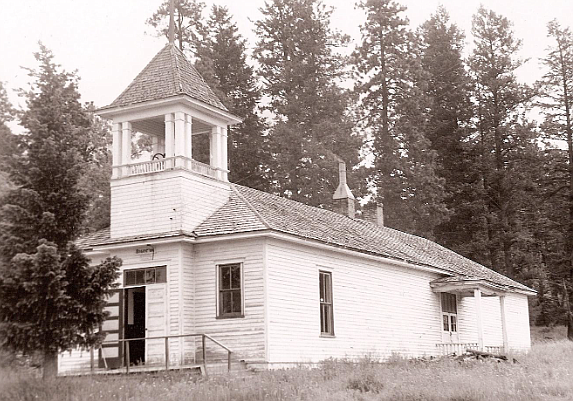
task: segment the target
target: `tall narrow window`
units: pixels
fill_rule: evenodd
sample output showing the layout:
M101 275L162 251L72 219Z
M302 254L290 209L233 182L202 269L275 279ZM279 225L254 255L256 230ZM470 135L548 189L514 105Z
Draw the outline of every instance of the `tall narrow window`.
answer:
M447 293L441 293L442 315L443 331L448 332L457 332L457 299L455 294Z
M334 335L333 308L332 283L332 276L330 272L319 271L320 308L320 313L321 335Z
M242 295L241 264L227 264L218 266L219 272L219 296L218 317L241 317L243 313L242 304Z

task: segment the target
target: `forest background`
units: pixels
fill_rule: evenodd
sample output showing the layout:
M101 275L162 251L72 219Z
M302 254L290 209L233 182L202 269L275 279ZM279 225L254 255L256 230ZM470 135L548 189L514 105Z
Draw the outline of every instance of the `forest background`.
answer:
M517 71L524 63L519 54L522 43L507 18L483 7L475 10L471 32L463 32L441 7L419 26L412 26L405 16L405 8L399 2L364 0L356 5L363 14L360 41L351 45L348 36L332 27L332 9L317 0L270 0L261 5L260 16L254 21L256 42L250 48L228 9L191 0L176 0L176 44L181 47L230 111L244 119L244 123L231 128L229 149L231 181L323 208L331 208L331 198L338 183L337 160L345 160L349 171L349 184L362 205L383 204L386 226L426 237L536 289L539 295L532 301L532 322L539 325L567 324L573 340L573 210L573 149L571 112L573 84L573 35L555 20L546 24L550 47L538 57L543 69L535 84L527 85L517 79ZM109 225L109 126L98 120L94 146L102 150L83 176L83 185L91 199L84 234ZM0 89L0 141L16 132L10 122L23 114L13 108L3 85ZM167 24L166 2L147 21L150 32L165 36ZM145 154L146 138L138 135L133 158ZM0 192L15 185L2 175Z

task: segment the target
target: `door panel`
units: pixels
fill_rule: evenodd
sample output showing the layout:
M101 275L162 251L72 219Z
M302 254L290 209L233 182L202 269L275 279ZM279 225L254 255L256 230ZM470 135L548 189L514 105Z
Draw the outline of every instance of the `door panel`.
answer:
M107 303L104 310L110 313L103 323L101 329L106 335L104 341L123 339L123 300L124 296L123 289L118 290L113 290L108 298ZM120 341L115 343L102 344L98 356L98 367L103 368L119 368L122 363L122 349Z
M166 284L146 285L146 337L156 337L166 335L167 319L167 313ZM157 363L164 363L165 359L165 339L146 340L146 363L150 364Z

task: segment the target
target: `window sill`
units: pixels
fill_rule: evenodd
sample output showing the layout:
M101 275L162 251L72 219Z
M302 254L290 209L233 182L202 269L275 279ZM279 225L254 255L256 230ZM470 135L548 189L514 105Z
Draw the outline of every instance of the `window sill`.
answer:
M240 315L229 315L217 316L216 318L217 320L222 319L220 320L228 319L243 318L246 316L242 314Z
M320 334L320 336L318 337L323 338L336 338L336 336L332 334Z

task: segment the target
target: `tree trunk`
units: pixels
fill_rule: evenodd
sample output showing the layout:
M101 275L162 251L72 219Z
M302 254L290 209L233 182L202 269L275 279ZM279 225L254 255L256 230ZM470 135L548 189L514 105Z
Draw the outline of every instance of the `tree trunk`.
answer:
M57 352L49 351L44 352L43 367L43 380L53 379L57 376L58 370L58 356Z
M569 206L569 222L565 247L568 259L569 277L569 283L573 285L573 129L571 119L570 102L567 81L567 64L564 55L564 51L562 46L558 39L560 69L563 88L563 98L566 120L566 124L565 128L566 132L568 149L568 158L569 192L568 196ZM567 284L564 282L565 291L565 295L567 299L567 336L569 340L573 341L573 314L571 310L571 303L572 299L569 295L567 289Z

